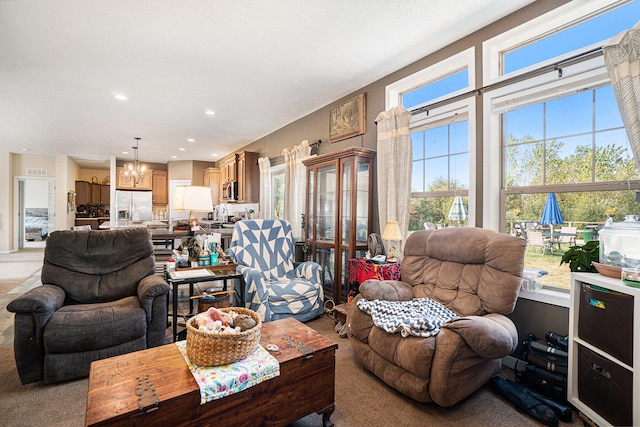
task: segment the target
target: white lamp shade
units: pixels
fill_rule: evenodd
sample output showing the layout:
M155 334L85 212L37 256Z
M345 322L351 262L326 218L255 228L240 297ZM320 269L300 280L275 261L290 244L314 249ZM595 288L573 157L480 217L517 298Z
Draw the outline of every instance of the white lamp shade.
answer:
M397 221L388 221L388 222L382 235L382 239L390 241L402 241L402 236L399 225Z
M213 205L210 188L202 186L176 186L172 203L172 209L177 210L209 212L213 210Z

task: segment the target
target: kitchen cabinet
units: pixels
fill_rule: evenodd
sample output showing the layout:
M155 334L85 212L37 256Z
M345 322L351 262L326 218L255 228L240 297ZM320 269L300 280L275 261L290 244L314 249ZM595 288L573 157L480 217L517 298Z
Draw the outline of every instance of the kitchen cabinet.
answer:
M220 189L221 184L220 179L220 168L211 167L205 169L203 178L204 186L210 187L212 199L213 203L216 204L220 203L221 194Z
M109 205L110 203L110 185L102 184L100 184L100 204L105 205Z
M237 159L238 155L234 153L225 157L220 160L220 174L221 186L231 181L236 181L237 179L236 173Z
M116 188L119 190L152 190L152 178L153 170L147 170L145 174L143 179L135 186L133 180L128 178L125 174L125 170L124 167L117 167L116 170L117 179Z
M258 162L258 153L242 151L238 154L237 167L238 193L238 202L243 203L259 203L259 180L260 176Z
M86 205L91 204L91 184L87 181L75 181L76 201L76 205Z
M95 205L100 204L101 198L101 188L100 184L96 183L91 183L91 198L90 196L91 204Z
M607 277L594 273L572 273L569 327L568 401L593 421L600 426L613 425L640 425L640 333L640 289L626 285L619 279Z
M108 205L110 202L110 185L91 183L87 181L76 181L75 185L76 189L76 205Z
M259 153L253 152L243 151L227 156L220 160L219 166L220 174L220 196L223 196L223 187L230 182L236 181L238 185L238 195L237 202L242 203L259 203L259 179L260 175L258 163Z
M323 286L326 299L333 299L336 305L347 300L349 290L348 259L364 257L367 250L367 239L371 231L372 194L373 180L372 167L376 151L358 147L352 147L331 153L302 160L307 169L306 223L303 232L311 259L321 265Z
M167 178L168 174L167 171L161 170L153 170L152 175L152 205L168 205L168 182Z

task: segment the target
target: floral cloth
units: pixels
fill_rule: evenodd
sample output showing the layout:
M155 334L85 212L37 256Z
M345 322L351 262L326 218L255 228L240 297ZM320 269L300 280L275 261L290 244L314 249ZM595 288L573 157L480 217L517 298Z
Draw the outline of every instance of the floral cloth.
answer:
M202 404L242 391L260 383L280 375L279 363L269 352L259 345L251 354L236 362L226 365L209 367L192 364L188 357L186 347L186 339L175 343L181 353L200 389L201 400Z

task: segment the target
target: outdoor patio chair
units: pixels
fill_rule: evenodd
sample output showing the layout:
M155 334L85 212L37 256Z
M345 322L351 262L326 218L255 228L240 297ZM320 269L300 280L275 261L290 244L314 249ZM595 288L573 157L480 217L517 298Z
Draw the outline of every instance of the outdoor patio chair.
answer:
M552 251L550 239L544 237L542 231L535 230L531 230L526 233L527 237L527 246L534 247L539 247L543 256L546 252L550 252Z
M556 240L557 245L559 250L561 249L560 246L561 243L567 243L571 245L576 245L577 227L566 227L562 226L560 232L561 234ZM573 235L567 235L571 233Z

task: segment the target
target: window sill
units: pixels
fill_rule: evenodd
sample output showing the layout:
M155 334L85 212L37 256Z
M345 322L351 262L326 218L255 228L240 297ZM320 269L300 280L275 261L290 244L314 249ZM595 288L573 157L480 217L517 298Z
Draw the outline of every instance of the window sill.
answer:
M570 295L568 291L564 291L546 288L544 288L536 292L524 290L520 290L519 294L519 298L522 298L530 300L554 305L566 308L569 308L570 304Z

